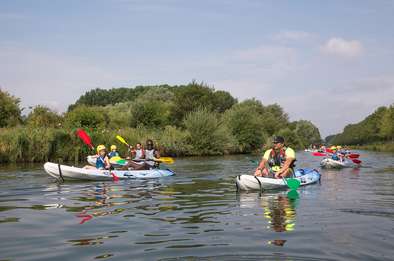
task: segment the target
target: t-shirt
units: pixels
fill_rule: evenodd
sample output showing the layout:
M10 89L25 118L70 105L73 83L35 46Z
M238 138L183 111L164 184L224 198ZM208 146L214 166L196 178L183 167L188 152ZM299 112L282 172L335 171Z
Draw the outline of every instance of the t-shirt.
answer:
M295 156L295 152L294 150L290 148L286 148L285 152L286 158L291 158L295 159L296 158ZM269 160L272 150L273 149L268 149L270 150L265 151L263 158L263 159L268 160Z

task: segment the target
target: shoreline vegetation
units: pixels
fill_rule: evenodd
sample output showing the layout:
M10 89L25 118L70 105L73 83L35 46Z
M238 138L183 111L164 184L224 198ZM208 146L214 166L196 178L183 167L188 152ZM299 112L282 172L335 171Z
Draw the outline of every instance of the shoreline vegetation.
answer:
M345 127L342 133L327 136L325 140L327 144L340 144L348 146L351 148L385 152L394 152L394 103L388 107L382 106L377 109L363 120L355 124L350 124Z
M253 98L240 102L227 92L194 81L188 84L176 86L163 85L153 86L139 86L132 88L95 89L87 92L68 108L67 112L59 114L42 105L35 106L30 113L23 117L19 99L0 89L0 163L11 162L26 162L65 161L85 161L87 155L93 154L74 133L77 128L83 128L92 138L94 145L103 144L107 146L114 144L118 146L121 155L125 155L128 149L116 140L115 135L122 135L130 144L143 143L149 138L153 140L164 156L192 156L238 154L256 152L268 144L274 135L284 136L288 144L296 149L302 149L311 144L322 142L318 128L309 121L304 120L290 121L286 112L277 104L264 105L261 101Z

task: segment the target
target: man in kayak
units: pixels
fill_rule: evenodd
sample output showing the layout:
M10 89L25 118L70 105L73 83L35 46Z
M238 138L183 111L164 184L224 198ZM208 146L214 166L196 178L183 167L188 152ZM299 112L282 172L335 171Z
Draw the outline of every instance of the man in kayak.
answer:
M254 175L256 176L271 177L279 179L292 176L294 173L294 163L296 159L294 150L288 147L285 147L284 138L280 136L276 136L273 141L273 147L265 152L263 157L258 167L255 171Z
M146 148L144 152L145 156L145 167L146 169L157 168L159 165L158 161L156 160L160 158L160 154L158 150L154 147L154 144L152 140L150 139L149 138L146 142Z

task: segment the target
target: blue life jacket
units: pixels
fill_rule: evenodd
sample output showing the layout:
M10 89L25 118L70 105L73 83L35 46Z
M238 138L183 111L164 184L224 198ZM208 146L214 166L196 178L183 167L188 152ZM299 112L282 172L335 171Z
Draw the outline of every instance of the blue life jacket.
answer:
M114 156L119 156L119 153L116 151L111 151L108 155L109 158L116 157Z
M99 156L96 161L96 168L99 169L105 169L105 161L104 159L106 158Z
M337 161L340 160L340 159L337 153L335 153L332 155L332 159Z

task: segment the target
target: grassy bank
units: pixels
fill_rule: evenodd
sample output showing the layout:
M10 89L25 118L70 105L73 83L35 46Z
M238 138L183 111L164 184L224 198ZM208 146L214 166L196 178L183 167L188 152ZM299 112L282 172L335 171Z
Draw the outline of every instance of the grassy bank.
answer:
M356 146L351 146L352 149L369 150L373 151L386 152L393 152L394 154L394 142L389 142L391 143L381 143L371 144Z

